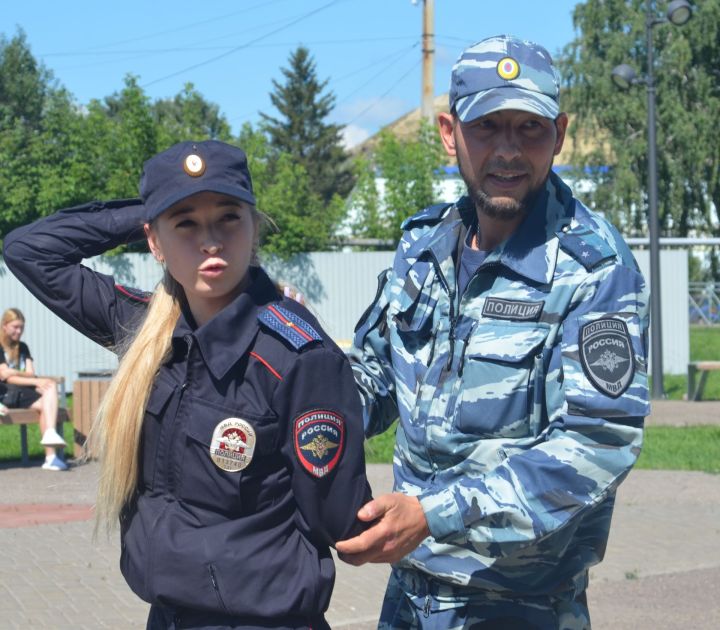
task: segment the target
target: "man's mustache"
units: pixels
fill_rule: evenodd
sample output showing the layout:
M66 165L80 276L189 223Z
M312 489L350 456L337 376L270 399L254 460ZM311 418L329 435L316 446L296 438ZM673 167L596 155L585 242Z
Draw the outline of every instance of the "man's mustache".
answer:
M506 161L501 159L495 159L485 168L486 172L491 172L500 170L515 171L524 173L527 172L527 166L524 161L516 159L510 161Z

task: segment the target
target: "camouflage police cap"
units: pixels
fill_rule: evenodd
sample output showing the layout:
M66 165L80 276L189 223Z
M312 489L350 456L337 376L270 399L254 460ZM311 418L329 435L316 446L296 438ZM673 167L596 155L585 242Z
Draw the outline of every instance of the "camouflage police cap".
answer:
M506 34L485 39L464 50L453 67L449 95L449 104L462 122L468 122L497 110L512 109L526 111L552 119L556 118L559 112L559 77L549 53L539 45Z
M202 192L213 192L227 195L254 205L256 204L246 155L242 149L219 141L209 140L200 142L181 142L154 156L145 162L140 183L140 195L146 208L145 219L149 223L174 204L194 194Z

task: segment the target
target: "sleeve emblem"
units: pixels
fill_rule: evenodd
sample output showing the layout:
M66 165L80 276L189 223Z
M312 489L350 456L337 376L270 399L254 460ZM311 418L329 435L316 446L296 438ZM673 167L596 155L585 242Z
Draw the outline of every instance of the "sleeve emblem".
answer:
M334 412L326 410L314 410L300 415L295 419L293 428L295 452L300 463L306 471L315 477L321 478L332 472L341 459L344 447L345 435L345 426L343 417Z
M616 318L602 318L581 326L579 343L580 355L583 371L594 387L602 393L613 398L617 398L623 394L631 384L635 370L631 339L625 322Z

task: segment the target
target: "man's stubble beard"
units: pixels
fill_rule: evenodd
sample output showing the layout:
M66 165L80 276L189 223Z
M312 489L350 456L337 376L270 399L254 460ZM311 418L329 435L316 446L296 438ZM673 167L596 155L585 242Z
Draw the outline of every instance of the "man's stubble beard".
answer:
M520 200L508 198L501 201L494 201L466 172L458 155L457 161L461 176L467 188L468 194L473 201L478 211L490 218L500 221L509 222L526 216L544 185L545 179L538 188L529 190L527 194ZM513 171L513 164L499 166Z

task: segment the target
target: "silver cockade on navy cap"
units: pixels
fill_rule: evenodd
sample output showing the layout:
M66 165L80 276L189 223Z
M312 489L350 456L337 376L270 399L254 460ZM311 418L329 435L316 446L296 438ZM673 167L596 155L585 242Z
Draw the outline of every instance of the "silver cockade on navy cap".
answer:
M467 48L459 57L452 70L449 98L449 106L463 123L500 110L511 109L531 112L541 116L553 119L559 115L559 75L547 50L536 44L506 34L485 39Z
M151 222L174 204L194 194L202 192L214 192L230 196L253 205L256 205L246 154L238 147L214 140L198 142L181 142L156 155L145 162L140 184L140 194L146 209L145 218L147 222Z

